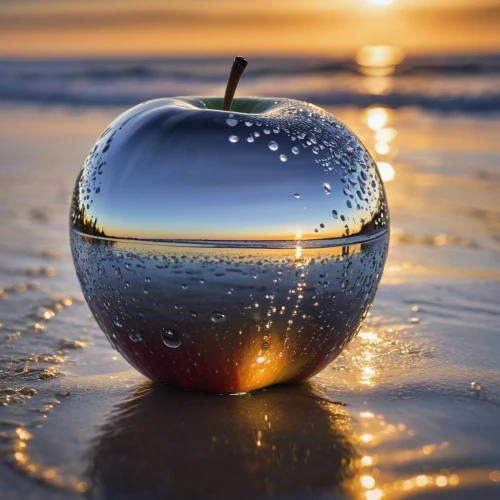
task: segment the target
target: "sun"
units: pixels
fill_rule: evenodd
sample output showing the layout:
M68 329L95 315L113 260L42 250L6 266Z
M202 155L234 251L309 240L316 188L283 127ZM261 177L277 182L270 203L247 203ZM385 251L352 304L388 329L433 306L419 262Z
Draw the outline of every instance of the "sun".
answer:
M383 6L388 5L394 2L394 0L370 0L368 1L374 5L381 6Z

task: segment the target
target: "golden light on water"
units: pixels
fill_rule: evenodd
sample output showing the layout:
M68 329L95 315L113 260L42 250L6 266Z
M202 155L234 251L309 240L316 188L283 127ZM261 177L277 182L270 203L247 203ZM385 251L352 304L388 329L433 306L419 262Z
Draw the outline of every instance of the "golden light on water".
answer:
M436 478L436 485L439 487L443 487L447 485L448 483L448 479L444 476L442 475Z
M393 0L369 0L370 3L377 6L384 6L392 4L395 1Z
M367 489L370 489L374 487L375 485L375 481L373 477L368 475L365 475L360 477L360 481L363 487Z
M381 497L382 499L383 494L382 490L378 489L374 489L376 490L367 491L365 494L367 500L379 500Z
M75 491L81 493L85 493L89 487L87 483L70 474L64 474L61 469L37 463L29 453L28 448L28 443L34 437L28 430L23 427L19 427L15 429L15 436L12 440L11 452L13 459L12 464L16 470L30 478L37 480L46 485L64 490ZM46 405L46 409L52 409L53 405Z
M388 143L384 142L377 142L375 145L375 149L377 153L381 155L385 155L389 153L390 149L390 147Z
M391 117L391 110L380 106L372 106L365 109L361 112L361 120L368 128L374 132L374 143L373 147L377 155L384 157L392 153L394 157L394 149L390 143L397 136L397 132L394 128L386 127ZM383 182L391 182L395 177L395 170L389 161L377 161L377 166Z
M387 123L389 119L389 113L387 109L380 107L371 107L366 109L363 117L365 122L372 131L378 131L384 128Z
M21 427L18 427L15 432L18 438L23 441L26 441L32 438L32 434L25 429Z
M427 485L429 481L428 477L425 475L419 475L421 476L417 476L416 481L417 486L422 487Z
M405 53L403 49L396 45L366 45L357 50L356 57L356 61L360 72L368 76L375 76L379 77L393 74L397 65L401 64L405 58Z
M451 444L446 441L414 446L414 439L418 432L406 423L398 421L390 422L388 418L373 408L366 408L358 412L359 418L355 419L357 427L356 431L359 441L360 458L356 461L357 473L350 484L357 500L379 500L384 498L404 500L411 497L419 490L431 493L440 490L449 490L461 485L485 485L492 482L500 481L500 472L482 468L456 472L445 469L417 471L412 475L404 472L395 474L393 468L416 461L427 460L433 455L433 460L453 456L454 451ZM373 387L381 383L380 357L385 353L393 353L393 348L388 346L383 332L374 329L367 331L361 331L357 338L358 348L351 353L353 362L356 367L356 384ZM388 450L386 445L396 441L400 443L398 451Z
M376 140L379 142L390 142L395 139L397 135L397 131L393 128L385 128L378 130L375 135Z
M4 0L0 19L1 55L48 56L154 55L176 54L197 55L232 54L232 44L226 42L234 39L240 52L262 54L349 54L362 44L403 45L407 52L452 52L480 50L489 52L498 50L500 39L496 15L488 15L488 4L495 0L425 0L396 2L392 0L283 0L279 2L257 2L250 0L231 2L225 0L170 2L147 0L142 2L107 0L96 2L77 0L66 2L47 0L30 1ZM304 36L297 37L298 26Z
M373 436L370 434L362 434L360 438L364 443L368 443L372 441L373 440Z
M395 171L391 164L390 164L386 162L377 162L377 166L379 170L381 177L384 182L389 182L393 180L395 176Z
M374 96L377 95L388 95L393 89L393 81L390 76L379 76L367 75L362 83L362 88L364 93L370 94Z

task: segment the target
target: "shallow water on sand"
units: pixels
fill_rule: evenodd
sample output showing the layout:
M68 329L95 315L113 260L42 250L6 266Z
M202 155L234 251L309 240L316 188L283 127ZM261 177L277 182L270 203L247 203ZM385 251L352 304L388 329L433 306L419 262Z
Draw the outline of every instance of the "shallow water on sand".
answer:
M0 392L0 489L3 498L78 498L85 492L93 498L143 498L166 496L177 498L358 498L498 498L500 487L500 364L500 283L499 118L430 115L414 110L331 110L357 133L376 157L386 178L392 221L392 239L388 262L375 303L358 336L335 362L303 386L274 388L248 395L222 397L181 391L147 382L112 349L84 303L71 260L68 232L69 198L79 167L98 134L119 110L89 111L3 105L0 114Z

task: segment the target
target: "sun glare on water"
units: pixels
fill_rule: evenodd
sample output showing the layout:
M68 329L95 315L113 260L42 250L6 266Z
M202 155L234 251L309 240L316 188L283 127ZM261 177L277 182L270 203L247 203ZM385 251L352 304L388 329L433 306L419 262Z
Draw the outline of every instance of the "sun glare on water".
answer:
M390 164L386 162L377 162L377 166L382 179L385 182L389 182L393 180L395 176L395 171L391 164Z
M390 4L394 2L394 0L369 0L370 3L374 5L381 6L389 5Z

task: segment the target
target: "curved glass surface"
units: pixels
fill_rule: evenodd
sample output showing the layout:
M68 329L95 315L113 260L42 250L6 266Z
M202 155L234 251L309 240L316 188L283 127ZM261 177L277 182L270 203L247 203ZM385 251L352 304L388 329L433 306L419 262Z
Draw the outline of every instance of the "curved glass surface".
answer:
M279 249L245 248L215 248L109 240L86 236L73 232L71 236L74 261L85 298L94 316L111 343L134 367L153 380L173 383L182 387L224 392L247 391L275 383L303 381L337 357L357 332L375 296L387 253L388 232L367 243L340 247Z
M103 133L86 159L75 186L71 215L71 226L82 234L119 239L137 239L147 241L194 242L264 242L257 246L277 247L277 240L285 247L294 246L296 240L317 241L316 245L344 244L333 240L361 236L371 237L385 231L388 226L388 215L384 190L375 162L354 134L331 115L307 103L286 99L235 99L232 112L220 111L221 98L177 98L148 101L129 110L117 118Z

